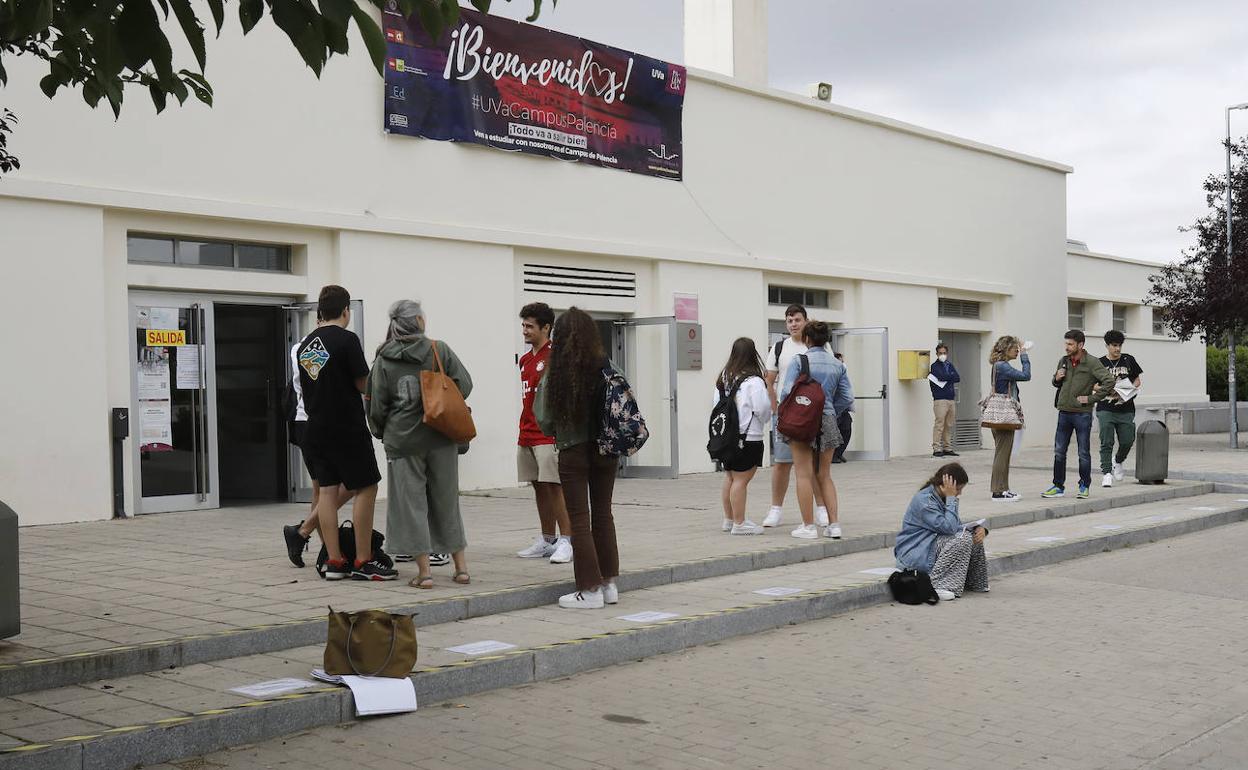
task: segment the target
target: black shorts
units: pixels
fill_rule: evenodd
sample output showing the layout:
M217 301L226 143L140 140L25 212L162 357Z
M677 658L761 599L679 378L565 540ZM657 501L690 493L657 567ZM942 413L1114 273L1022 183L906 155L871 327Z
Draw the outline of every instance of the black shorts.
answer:
M757 441L746 441L742 450L736 454L732 461L724 466L726 470L736 472L745 472L763 465L764 443L761 439Z
M301 448L305 464L311 477L322 487L330 487L342 484L346 489L356 491L377 484L381 478L371 437L366 435L345 441L306 442Z

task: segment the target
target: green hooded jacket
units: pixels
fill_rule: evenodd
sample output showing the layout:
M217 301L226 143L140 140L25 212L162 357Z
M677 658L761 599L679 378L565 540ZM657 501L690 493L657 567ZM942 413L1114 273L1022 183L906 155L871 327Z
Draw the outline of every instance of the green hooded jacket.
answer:
M1057 390L1055 397L1055 406L1059 411L1080 413L1093 411L1095 403L1111 395L1115 377L1103 366L1098 358L1085 350L1078 366L1072 368L1069 356L1063 356L1057 367L1067 369L1066 376L1060 381L1055 379L1051 382ZM1082 405L1076 400L1080 396L1088 396L1088 403ZM1099 384L1100 388L1094 391L1094 386Z
M420 372L436 370L431 341L426 337L420 336L410 340L386 342L379 350L368 379L367 393L369 398L366 413L369 428L373 435L382 441L388 457L401 457L422 454L432 449L454 444L450 439L423 422L424 414L420 384ZM472 379L460 360L445 342L438 341L438 352L444 371L454 382L466 400L472 390Z

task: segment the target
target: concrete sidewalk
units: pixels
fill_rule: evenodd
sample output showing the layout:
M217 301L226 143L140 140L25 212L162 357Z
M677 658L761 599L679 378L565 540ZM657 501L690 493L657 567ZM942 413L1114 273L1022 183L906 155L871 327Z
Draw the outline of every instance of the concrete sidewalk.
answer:
M320 581L311 567L296 570L286 559L280 528L303 517L306 506L274 505L152 515L131 520L24 528L21 532L23 634L0 644L0 665L323 618L325 607L406 606L464 596L485 597L521 586L564 586L571 580L572 566L517 558L514 552L530 543L536 531L536 514L529 490L520 488L465 495L461 500L469 539L470 587L452 584L449 568L435 568L436 590L424 591L407 587L416 565L400 565L400 580L390 583ZM721 533L720 474L701 474L668 481L619 480L614 506L624 572L808 545L787 535L798 518L791 491L783 525L760 537L734 537ZM931 456L834 466L845 539L895 532L909 497L940 462ZM1043 511L1055 504L1038 496L1049 483L1047 471L1020 467L1011 474L1014 488L1025 495L1020 503L992 503L985 488L992 454L984 449L961 457L973 480L964 502L964 517ZM1100 507L1161 489L1124 482L1112 490L1094 489L1091 504ZM769 498L769 470L762 470L751 486L750 514L760 522ZM1177 481L1163 489L1189 494L1210 491ZM378 528L384 530L384 502L378 507ZM1186 462L1181 449L1171 463ZM1034 461L1027 452L1019 464ZM315 548L304 559L312 564Z

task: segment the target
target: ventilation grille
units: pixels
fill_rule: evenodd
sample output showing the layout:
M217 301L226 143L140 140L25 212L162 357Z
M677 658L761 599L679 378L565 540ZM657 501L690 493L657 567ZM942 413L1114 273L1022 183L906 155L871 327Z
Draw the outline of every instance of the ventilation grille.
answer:
M954 427L953 443L956 448L963 449L981 448L981 432L980 419L967 419L965 420L956 420Z
M523 287L525 291L536 293L554 293L593 296L622 297L631 298L636 296L636 274L631 272L532 264L524 264L523 269Z
M976 301L945 298L938 298L938 316L952 318L979 319L981 315L981 303Z

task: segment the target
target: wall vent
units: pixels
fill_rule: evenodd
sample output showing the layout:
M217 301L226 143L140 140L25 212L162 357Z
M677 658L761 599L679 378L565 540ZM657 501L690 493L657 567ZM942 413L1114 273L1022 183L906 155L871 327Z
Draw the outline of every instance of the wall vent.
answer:
M951 439L955 448L962 449L981 448L981 430L980 419L956 419Z
M981 318L981 302L940 297L938 301L938 316L950 318L977 319Z
M528 292L632 298L636 296L636 274L632 272L535 264L523 264L523 289Z

